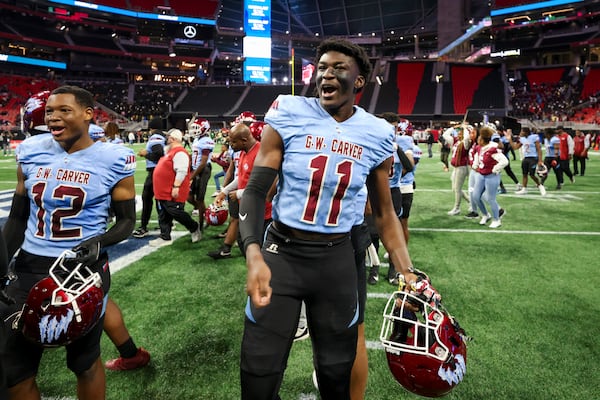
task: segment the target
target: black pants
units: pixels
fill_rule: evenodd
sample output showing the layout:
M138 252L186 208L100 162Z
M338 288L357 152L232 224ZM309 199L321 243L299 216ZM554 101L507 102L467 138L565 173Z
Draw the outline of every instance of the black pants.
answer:
M573 159L573 167L574 165L573 171L575 175L579 175L584 176L586 167L586 157L582 156L574 156ZM580 164L580 169L579 167Z
M142 199L141 226L142 228L147 229L150 218L152 211L154 195L153 188L153 176L154 168L150 168L152 169L147 169L147 176L145 180L141 197ZM156 205L158 210L158 202Z
M570 160L560 160L559 163L560 167L565 175L567 175L572 182L573 179L573 173L571 172L570 165Z
M185 204L184 202L182 203L164 200L159 200L158 203L159 225L161 232L159 236L166 240L171 240L171 234L173 219L183 225L191 232L195 232L199 226L198 222L194 221L189 213L184 210Z
M242 399L276 399L280 388L297 325L302 301L306 303L307 317L313 347L314 359L321 398L325 400L349 400L350 375L356 352L358 311L357 298L357 276L352 244L349 236L330 242L301 241L285 235L278 231L271 224L262 247L262 253L272 272L271 285L273 290L270 305L257 309L248 298L241 355L241 375Z

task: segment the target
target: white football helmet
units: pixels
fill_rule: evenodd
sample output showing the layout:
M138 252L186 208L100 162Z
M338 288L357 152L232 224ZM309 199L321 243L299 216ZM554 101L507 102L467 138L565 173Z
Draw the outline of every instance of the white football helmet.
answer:
M191 121L188 127L188 132L191 136L196 137L200 137L208 133L209 129L210 129L210 125L209 121L203 118L196 118L192 121Z

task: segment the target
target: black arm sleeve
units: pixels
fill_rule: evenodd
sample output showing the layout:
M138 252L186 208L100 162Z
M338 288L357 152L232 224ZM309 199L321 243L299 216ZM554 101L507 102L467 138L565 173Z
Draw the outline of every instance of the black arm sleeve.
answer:
M164 154L164 149L162 145L160 144L156 144L151 147L151 150L146 156L147 159L153 162L158 162L158 161Z
M116 223L106 232L100 236L100 245L103 247L118 243L127 238L132 232L135 226L136 217L135 210L135 199L130 199L128 200L118 201L112 203L112 207L115 213Z
M239 217L239 228L242 241L244 246L244 251L251 243L262 243L263 229L264 225L265 203L267 195L277 175L277 170L266 167L254 167L252 171L250 179L244 191L244 195L240 204Z
M13 197L11 208L8 219L3 228L2 233L5 240L7 260L10 260L22 244L30 210L29 198L26 196L15 194Z
M399 146L397 149L397 153L398 155L404 171L406 172L401 175L413 171L414 166L404 152Z
M0 233L0 279L2 279L8 275L8 259L6 245L4 239L4 235ZM0 288L2 284L3 283L0 283Z

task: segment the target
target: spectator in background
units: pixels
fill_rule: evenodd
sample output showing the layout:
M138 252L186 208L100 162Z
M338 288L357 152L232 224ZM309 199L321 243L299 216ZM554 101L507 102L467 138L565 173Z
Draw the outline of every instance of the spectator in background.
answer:
M190 190L190 158L182 143L183 135L179 129L171 129L167 135L167 153L159 159L153 175L153 182L154 196L158 202L160 236L156 239L150 241L149 245L156 247L161 247L172 243L171 234L173 219L185 226L191 234L192 243L198 242L201 237L201 231L200 224L194 220L185 210L185 206Z
M560 139L559 152L559 164L563 174L567 175L571 183L574 183L575 181L573 174L570 167L571 159L573 158L574 150L574 142L572 138L569 133L564 130L563 126L559 126L556 128L558 137Z
M489 126L485 126L480 129L479 142L479 148L475 156L474 164L477 168L478 177L475 184L473 196L475 203L483 214L479 224L486 225L491 218L490 228L497 228L501 226L500 213L500 208L496 200L500 179L500 174L502 170L508 163L507 159L499 148L497 143L490 141L495 130ZM490 214L485 207L484 198L489 205L492 213Z
M212 161L221 166L222 170L216 173L213 178L216 186L216 191L212 195L212 197L216 197L221 189L220 178L223 178L232 160L232 155L233 151L229 147L228 143L225 142L220 145L221 150L219 154L213 154L211 158Z
M128 136L129 145L133 145L134 144L136 140L136 136L134 132L133 131L129 131Z
M444 131L444 133L440 135L438 141L440 144L440 160L443 165L443 169L445 172L449 171L449 156L451 148L453 144L452 140L449 141L449 137L446 133L450 131L448 130L453 130L453 128L449 128Z
M141 222L140 227L133 232L133 236L137 238L145 237L148 233L148 225L152 211L154 195L153 184L153 172L160 158L164 155L165 137L165 133L162 131L163 127L163 122L161 118L154 118L149 123L150 135L146 147L138 152L138 156L146 158L146 169L147 173L142 192L142 203Z
M466 126L460 126L455 128L457 135L451 150L451 164L453 168L451 177L452 185L452 190L454 194L454 207L446 213L452 216L461 214L460 205L463 198L468 202L470 200L463 190L464 183L469 174L468 159L468 151L471 146L470 136Z
M574 139L573 170L574 175L585 176L586 162L588 155L588 150L591 144L589 135L585 135L581 130L576 130Z
M3 130L2 135L2 140L3 154L4 156L11 155L11 144L12 134L8 128L7 128Z
M433 144L435 141L435 139L431 129L427 129L426 132L427 149L428 153L428 158L432 158L433 156L433 152L432 150Z
M506 137L506 133L512 136L512 129L508 128L508 129L501 130L505 133L500 137L500 141L502 144L502 150L505 157L509 160L509 164L503 169L506 173L516 185L519 191L522 187L518 179L514 173L511 168L510 163L509 153L512 152L513 160L515 159L515 155L514 150ZM500 182L501 193L505 193L507 192L503 184L502 179Z
M124 144L124 142L120 135L119 130L117 123L110 121L104 125L104 129L106 137L108 142L116 144Z

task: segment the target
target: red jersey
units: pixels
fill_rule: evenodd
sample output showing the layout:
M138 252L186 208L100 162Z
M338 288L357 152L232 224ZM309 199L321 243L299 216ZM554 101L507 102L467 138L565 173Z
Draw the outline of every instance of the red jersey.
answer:
M455 167L463 166L467 166L469 164L468 159L468 150L464 146L464 141L458 141L453 144L451 155L451 165Z
M238 184L238 189L243 189L247 186L254 163L256 157L259 151L260 147L260 142L257 141L255 145L247 152L241 150L239 159L237 180ZM271 202L266 202L265 207L265 219L272 219L272 206Z
M175 172L173 163L173 159L176 154L182 152L189 158L189 155L183 146L179 146L169 150L167 154L160 158L153 173L153 181L154 195L157 200L164 200L185 203L189 194L190 188L190 183L189 174L186 174L184 179L181 184L177 199L173 199L171 194L176 173ZM189 170L189 163L188 165L188 172Z
M559 159L562 160L569 160L568 141L568 137L569 135L565 132L562 133L558 135L558 136L560 140L559 149Z
M573 140L574 140L574 155L580 157L586 157L587 155L587 150L585 144L585 137L583 136L578 136L576 135Z
M493 154L501 153L502 155L502 150L497 147L481 147L478 152L479 155L478 160L477 171L482 175L488 175L492 173L494 166L499 163L493 158Z

